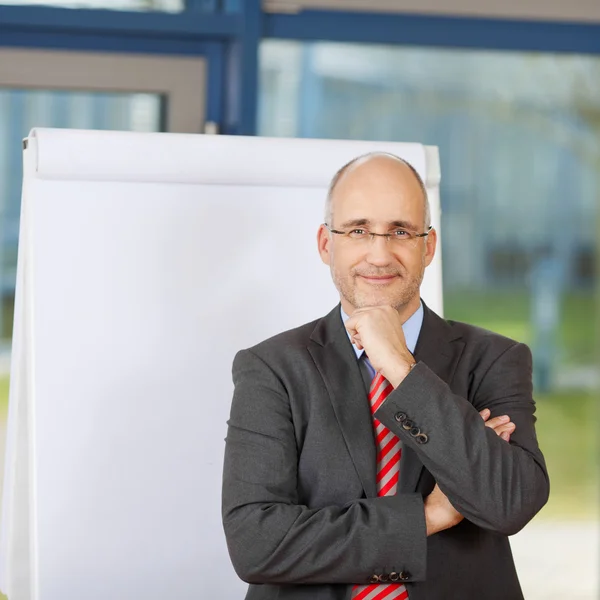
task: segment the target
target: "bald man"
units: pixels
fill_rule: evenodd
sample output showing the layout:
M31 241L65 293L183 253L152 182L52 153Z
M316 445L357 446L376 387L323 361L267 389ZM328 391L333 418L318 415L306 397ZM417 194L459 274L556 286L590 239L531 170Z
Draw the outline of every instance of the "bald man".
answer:
M223 485L223 522L232 563L239 576L249 584L247 600L523 600L507 537L520 530L546 503L549 491L548 473L536 439L530 351L525 345L474 326L442 319L424 304L419 292L424 273L437 249L425 188L414 168L396 156L374 153L355 159L335 173L327 198L324 223L317 232L318 250L340 295L340 304L322 319L283 333L237 354L233 366L234 394L226 444Z

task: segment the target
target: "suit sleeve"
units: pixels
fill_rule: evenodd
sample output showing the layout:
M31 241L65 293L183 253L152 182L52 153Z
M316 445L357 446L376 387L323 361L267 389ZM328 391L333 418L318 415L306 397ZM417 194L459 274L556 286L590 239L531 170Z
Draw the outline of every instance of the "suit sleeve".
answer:
M535 430L535 404L532 397L531 354L528 347L522 344L514 344L505 350L494 360L481 380L472 402L452 393L448 385L423 363L419 363L386 400L375 415L417 453L423 464L431 473L452 504L464 517L477 525L502 534L511 535L523 528L548 500L549 482L544 459L538 445ZM478 411L489 407L492 417L508 414L517 427L508 444L491 429L486 427ZM402 425L403 413L416 428L411 432ZM428 436L427 443L418 443L417 429Z
M422 495L406 494L390 497L360 499L341 506L329 506L316 509L300 504L297 491L297 467L299 454L288 394L281 381L263 360L250 350L239 352L233 363L234 393L226 441L222 496L222 511L225 534L232 563L240 578L250 583L285 584L365 584L373 574L405 571L412 582L425 579L426 551L426 531Z

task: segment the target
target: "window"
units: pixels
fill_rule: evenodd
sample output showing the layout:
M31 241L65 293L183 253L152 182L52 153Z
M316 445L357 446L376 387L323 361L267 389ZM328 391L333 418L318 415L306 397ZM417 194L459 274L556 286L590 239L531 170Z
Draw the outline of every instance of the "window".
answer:
M180 12L185 9L185 0L0 0L0 4L9 5L42 5L59 7L81 9L104 9L134 11L149 11Z
M440 147L444 295L445 317L474 323L529 344L533 351L539 439L551 474L551 501L530 526L512 542L526 597L530 600L544 599L564 584L560 573L577 571L576 588L568 593L581 598L597 598L598 525L597 394L600 384L595 354L597 309L598 201L600 194L600 57L561 54L443 49L362 44L268 40L262 43L260 57L259 131L261 135L419 142ZM559 548L570 547L567 557Z

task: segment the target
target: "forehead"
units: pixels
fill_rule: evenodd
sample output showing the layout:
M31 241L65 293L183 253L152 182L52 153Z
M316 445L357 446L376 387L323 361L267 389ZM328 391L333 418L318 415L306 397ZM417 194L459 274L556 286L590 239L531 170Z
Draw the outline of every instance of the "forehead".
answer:
M336 221L352 219L367 219L373 222L387 223L401 219L408 220L420 225L424 218L425 201L420 183L407 165L391 158L379 157L349 168L340 178L332 193L332 210Z

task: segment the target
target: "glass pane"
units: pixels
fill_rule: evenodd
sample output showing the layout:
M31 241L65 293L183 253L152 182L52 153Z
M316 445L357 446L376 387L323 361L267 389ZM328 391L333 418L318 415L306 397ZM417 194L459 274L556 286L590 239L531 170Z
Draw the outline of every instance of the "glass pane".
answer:
M0 4L7 5L42 5L69 8L82 9L104 9L134 11L150 11L179 12L184 10L185 6L185 0L0 0Z
M580 599L597 598L598 524L598 403L599 375L596 359L598 332L598 208L600 193L600 57L587 56L326 43L309 43L269 40L262 43L259 126L260 135L423 142L440 147L442 171L441 183L445 317L474 323L530 344L534 354L538 436L550 469L551 499L536 519L512 542L527 600L547 597L566 584L564 573L578 573L568 581L569 595Z

